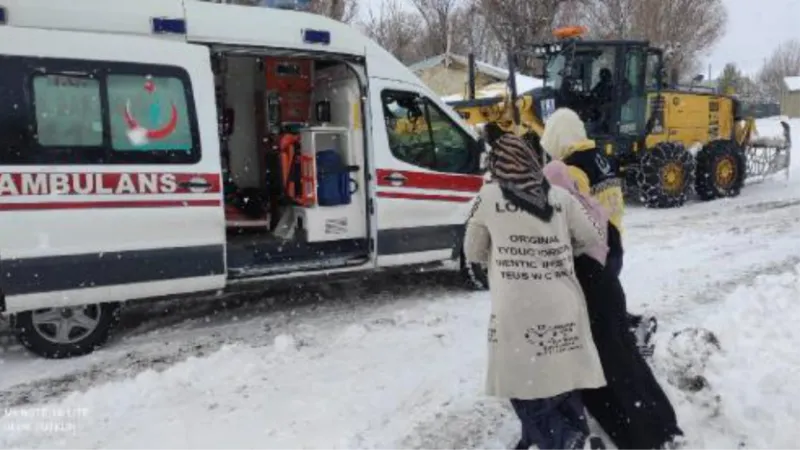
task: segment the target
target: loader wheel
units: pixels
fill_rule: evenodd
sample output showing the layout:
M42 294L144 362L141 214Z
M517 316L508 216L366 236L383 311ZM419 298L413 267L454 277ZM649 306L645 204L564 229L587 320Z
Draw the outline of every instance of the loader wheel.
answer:
M734 142L726 140L715 140L705 145L698 153L696 157L697 164L695 190L699 198L706 201L722 197L734 197L739 195L745 179L746 169L745 156Z
M692 185L692 176L694 172L694 159L681 143L675 142L661 142L645 152L640 159L640 169L637 175L637 183L640 199L647 207L656 208L665 208L680 207L685 203L689 189Z

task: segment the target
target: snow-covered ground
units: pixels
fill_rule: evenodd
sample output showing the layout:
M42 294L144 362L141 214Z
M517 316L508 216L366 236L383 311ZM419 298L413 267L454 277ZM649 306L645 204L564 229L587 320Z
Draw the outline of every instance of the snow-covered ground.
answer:
M506 448L517 439L517 421L503 402L482 395L489 295L463 291L454 272L440 271L403 275L383 275L358 282L343 282L232 299L131 305L116 339L93 355L61 362L32 358L8 340L0 357L0 447L143 448ZM632 206L627 210L626 259L623 277L631 310L656 314L660 321L654 369L674 403L691 448L735 448L741 444L754 448L796 447L800 436L796 426L800 412L800 354L795 350L800 337L800 227L800 158L795 158L792 178L781 176L747 187L739 198L703 203L693 202L678 210L648 210ZM677 387L689 376L706 381L697 392ZM779 132L775 119L759 122L763 135ZM711 335L672 334L684 330L706 329ZM795 144L800 143L800 121L793 121Z

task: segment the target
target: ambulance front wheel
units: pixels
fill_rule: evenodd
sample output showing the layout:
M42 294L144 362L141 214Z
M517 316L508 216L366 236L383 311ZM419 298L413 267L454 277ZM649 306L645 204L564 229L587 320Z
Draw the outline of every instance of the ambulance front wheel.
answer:
M462 251L460 258L460 271L467 287L470 289L478 291L487 290L489 286L488 277L488 270L486 266L480 264L467 262Z
M42 309L23 312L12 316L12 326L21 344L30 351L44 358L59 359L85 355L106 343L119 320L120 305L116 302L90 305Z

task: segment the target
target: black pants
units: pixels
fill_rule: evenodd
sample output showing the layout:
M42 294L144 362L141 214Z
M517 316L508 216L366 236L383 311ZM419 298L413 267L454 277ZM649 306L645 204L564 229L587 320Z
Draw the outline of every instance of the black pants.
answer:
M606 270L610 271L614 276L619 277L623 266L623 262L622 253L620 252L615 254L610 253L607 258L606 263ZM643 315L637 315L626 312L629 328L634 329L640 325L643 319Z
M522 436L515 449L527 449L534 445L541 449L575 449L582 448L589 434L589 428L580 395L578 391L573 391L549 398L529 400L511 399L511 404L520 420L522 427Z
M586 256L582 256L575 259L576 273L586 296L593 337L603 368L607 382L606 387L582 391L582 398L588 412L596 419L619 449L658 449L675 437L683 434L677 423L677 419L672 405L637 348L633 335L628 329L625 295L619 280L612 271Z

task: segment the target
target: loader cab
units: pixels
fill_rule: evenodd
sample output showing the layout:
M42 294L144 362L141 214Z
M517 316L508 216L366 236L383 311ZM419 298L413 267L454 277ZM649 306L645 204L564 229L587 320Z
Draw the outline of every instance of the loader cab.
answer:
M556 44L545 44L536 47L535 51L543 61L544 86L555 91L555 107L568 107L576 111L585 122L589 136L595 139L605 140L614 137L633 141L641 139L648 133L648 91L661 87L661 52L643 41L587 41L572 39Z

